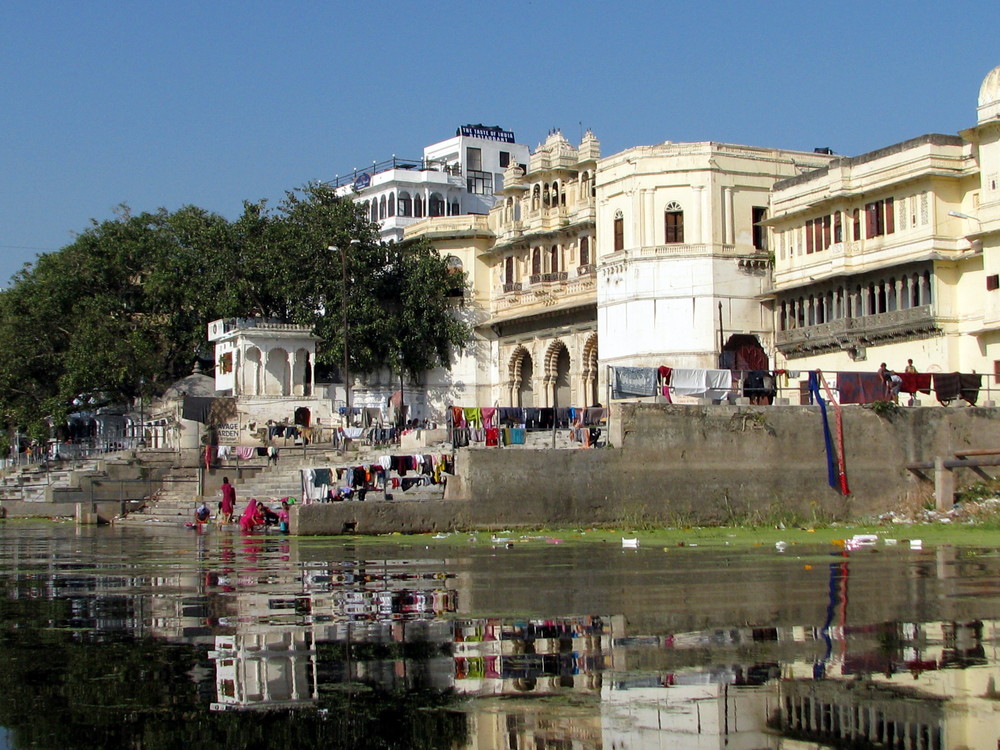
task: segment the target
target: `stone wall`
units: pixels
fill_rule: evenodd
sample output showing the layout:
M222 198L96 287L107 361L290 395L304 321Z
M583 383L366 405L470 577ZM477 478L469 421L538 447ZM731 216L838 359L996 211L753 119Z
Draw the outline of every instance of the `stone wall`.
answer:
M883 512L906 500L932 500L934 487L930 471L923 477L906 469L910 463L933 461L937 455L952 458L957 450L1000 448L1000 412L992 408L901 408L883 415L859 406L843 407L847 475L851 494L845 497L829 486L819 408L806 406L757 407L626 404L615 407L609 440L614 447L585 450L462 449L457 453L457 475L444 501L417 503L350 503L302 507L292 533L343 533L346 523L360 533L406 532L467 528L492 529L517 527L598 525L767 523L783 519L850 520ZM991 466L976 474L970 469L955 470L959 487L997 473Z

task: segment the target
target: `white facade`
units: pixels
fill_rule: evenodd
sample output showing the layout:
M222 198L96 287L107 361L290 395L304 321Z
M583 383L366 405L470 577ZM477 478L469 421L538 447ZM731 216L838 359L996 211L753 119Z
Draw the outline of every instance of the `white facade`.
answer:
M529 147L514 142L514 134L499 127L469 125L458 128L456 136L426 147L421 159L409 160L395 157L336 178L333 184L341 195L352 195L357 202L364 204L372 221L379 223L383 241L402 241L405 228L424 218L488 213L496 201L495 193L503 188L503 173L510 162L528 163Z
M778 180L823 166L832 158L824 154L760 148L709 142L693 143L668 143L633 148L599 161L597 172L597 253L598 266L597 319L603 389L608 366L717 368L722 346L734 336L754 337L762 348L770 344L772 321L759 299L768 286L769 257L765 231L758 225L767 215L772 185Z
M236 424L225 426L226 439L230 444L251 443L256 439L256 429L270 422L308 427L331 426L333 402L327 387L315 384L315 345L317 339L308 327L255 319L223 319L208 323L208 340L215 343L215 389L218 395L236 397L238 416Z

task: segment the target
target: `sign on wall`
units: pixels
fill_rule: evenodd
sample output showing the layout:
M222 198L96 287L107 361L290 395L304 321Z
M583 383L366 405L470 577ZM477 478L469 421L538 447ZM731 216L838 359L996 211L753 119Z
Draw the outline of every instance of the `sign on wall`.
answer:
M498 126L467 125L459 128L459 135L469 137L473 137L509 143L515 143L513 131L506 131Z
M238 442L239 438L239 423L235 421L216 426L216 432L218 440L220 444L234 444Z

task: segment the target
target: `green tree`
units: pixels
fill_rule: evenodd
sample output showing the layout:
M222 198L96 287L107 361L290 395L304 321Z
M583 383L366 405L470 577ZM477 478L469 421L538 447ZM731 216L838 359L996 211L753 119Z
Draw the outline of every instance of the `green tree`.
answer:
M291 191L273 211L263 202L245 203L242 215L234 223L194 206L134 214L123 205L114 219L94 223L59 252L44 255L17 275L0 296L0 416L9 425L43 427L48 416L61 423L79 393L103 402L126 402L138 395L139 383L146 383L151 396L189 372L193 361L205 348L205 323L219 317L271 317L312 327L318 337L318 361L341 366L344 354L344 315L345 311L352 373L388 367L399 373L413 375L450 362L452 351L468 342L471 330L455 313L465 284L427 242L385 245L362 207L322 184Z

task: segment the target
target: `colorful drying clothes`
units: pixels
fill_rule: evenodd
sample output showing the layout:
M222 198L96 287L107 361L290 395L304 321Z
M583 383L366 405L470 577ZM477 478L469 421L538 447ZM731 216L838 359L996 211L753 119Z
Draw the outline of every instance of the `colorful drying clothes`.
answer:
M901 392L913 394L919 392L930 394L931 388L931 373L911 373L903 372L898 374L903 382L900 388Z
M501 425L520 425L525 423L524 410L519 407L499 407L499 411L498 415Z
M936 398L942 403L948 403L958 398L961 388L961 377L959 372L952 373L935 373L933 377L934 390Z
M827 411L826 403L820 392L819 374L815 372L808 372L808 386L811 397L814 403L820 406L828 475L828 484L835 489L840 489L835 464L835 458Z
M617 399L652 396L656 396L656 387L658 371L654 368L638 367L613 367L612 388L611 399Z
M982 382L982 376L979 374L960 374L960 394L962 399L966 401L971 405L976 405Z
M891 396L882 377L876 372L838 372L836 375L841 404L864 404L891 400Z
M728 395L732 384L732 375L729 370L713 369L690 369L674 368L671 373L671 387L676 395L708 398L714 400L722 400Z
M488 428L497 426L494 419L498 411L496 407L481 407L480 411L482 416L483 426Z

